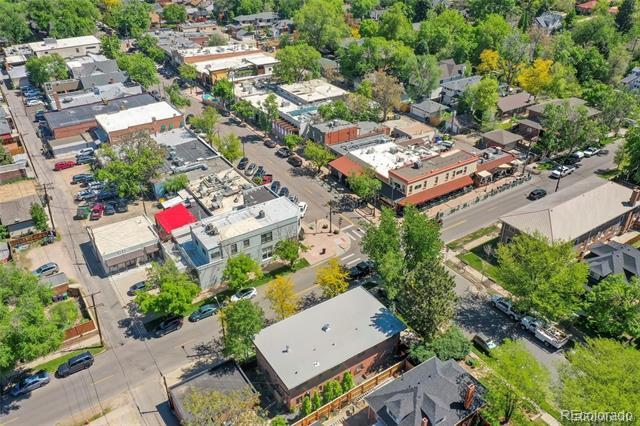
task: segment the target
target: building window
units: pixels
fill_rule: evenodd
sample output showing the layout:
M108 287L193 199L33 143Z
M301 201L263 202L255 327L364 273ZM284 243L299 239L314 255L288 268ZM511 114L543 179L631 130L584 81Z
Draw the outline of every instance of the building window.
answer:
M273 246L270 246L262 248L262 260L266 260L272 257L273 255Z
M171 131L174 127L173 124L169 124L169 128Z
M244 248L248 248L250 245L250 241L249 239L245 239L243 242L243 244Z
M434 186L438 184L438 180L439 178L440 177L436 176L434 182Z
M237 254L238 250L237 243L234 243L230 245L230 251L232 255L233 255Z
M217 259L221 257L220 251L218 250L216 250L210 253L210 259L212 260Z
M444 179L446 181L450 180L449 179L449 173L447 172Z
M261 235L261 243L265 243L270 242L273 240L272 236L272 232L268 232L266 233Z
M165 131L166 129L166 125L162 124L164 125L161 125L161 132Z

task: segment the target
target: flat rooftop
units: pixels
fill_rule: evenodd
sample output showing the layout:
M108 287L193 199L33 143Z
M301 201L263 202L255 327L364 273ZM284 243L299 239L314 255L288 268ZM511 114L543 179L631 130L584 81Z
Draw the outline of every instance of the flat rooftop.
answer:
M199 73L207 74L213 71L241 68L252 65L254 66L274 64L279 62L275 57L264 54L255 54L251 55L245 55L241 56L225 57L217 59L213 59L205 61L197 62L193 64L195 66Z
M456 167L465 164L470 164L476 162L478 158L474 155L462 150L456 149L443 152L427 158L420 160L416 163L399 168L392 171L390 173L406 181L411 181L424 178L434 174L440 173L444 169Z
M217 215L223 213L236 209L244 205L242 194L244 190L250 189L254 186L245 177L235 169L227 165L223 170L209 170L199 178L190 182L188 189L200 202L208 211Z
M292 389L356 356L364 351L381 343L404 330L406 326L364 288L358 287L344 293L267 327L258 333L254 339L254 344L288 389Z
M97 86L92 89L81 91L59 94L60 106L59 110L68 109L74 107L88 105L92 104L124 97L138 95L142 93L142 88L139 86L126 86L121 82L110 84ZM48 97L52 106L57 107L55 100L55 96L49 94Z
M17 182L0 185L0 203L10 201L24 197L35 195L37 194L36 187L36 180L23 180Z
M312 80L289 84L280 85L279 88L284 95L290 97L296 102L302 105L330 100L346 95L348 92L330 83L323 79L315 79Z
M44 114L46 122L51 129L66 127L95 120L96 116L102 114L108 114L158 102L149 93L144 93L139 95L129 96L108 101L66 109L61 111L51 111Z
M141 106L130 108L125 111L121 111L110 113L97 115L95 118L99 126L108 133L127 129L133 127L150 123L154 120L163 120L175 117L181 117L182 113L166 102L162 101Z
M248 101L251 105L260 110L264 111L264 103L269 95L271 94L275 95L275 97L278 107L279 112L287 113L298 109L298 106L290 101L274 93L268 92L264 92L266 93L261 93L242 97L242 99Z
M394 142L385 142L368 144L360 148L351 149L348 153L349 157L364 165L368 165L372 168L380 175L387 178L390 170L393 170L413 164L422 159L438 154L424 145L404 146L398 144Z
M94 243L96 249L104 259L120 255L134 250L141 249L151 244L158 242L158 238L153 229L153 225L146 216L141 215L107 225L90 228Z
M181 49L177 50L178 55L184 58L199 56L220 55L225 55L236 52L238 53L243 52L254 52L259 53L260 51L254 46L246 44L228 44L223 46L215 46Z
M28 45L34 53L42 52L54 49L59 49L76 47L94 44L100 45L100 40L92 35L76 37L61 39L46 39L41 41L30 43Z

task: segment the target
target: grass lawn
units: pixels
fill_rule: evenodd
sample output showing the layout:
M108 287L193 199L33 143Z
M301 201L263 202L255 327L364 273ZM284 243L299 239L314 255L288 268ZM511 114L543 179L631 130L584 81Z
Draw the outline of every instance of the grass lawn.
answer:
M453 250L456 250L473 241L497 231L499 226L495 225L492 225L487 227L479 229L456 240L448 244L448 247Z
M640 249L640 240L637 241L631 245L633 245L633 247Z
M62 356L38 365L32 368L33 371L45 370L51 373L55 372L59 365L66 361L72 357L84 352L88 351L94 356L104 351L105 350L103 346L99 346L86 349L82 349L69 352Z
M615 178L619 173L619 171L618 170L614 168L601 173L597 173L597 175L604 179L611 180Z
M472 251L456 256L462 261L478 271L482 273L493 281L501 285L502 285L501 281L497 277L497 267L486 261Z
M538 163L536 167L537 169L542 171L546 170L550 170L554 168L557 164L556 162L552 161L545 161L547 162L542 162Z

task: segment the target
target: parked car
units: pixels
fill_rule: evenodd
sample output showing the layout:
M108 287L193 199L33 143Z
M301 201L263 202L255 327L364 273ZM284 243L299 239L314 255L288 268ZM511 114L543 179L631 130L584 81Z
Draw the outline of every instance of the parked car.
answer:
M472 339L472 343L480 350L486 354L490 355L492 350L496 348L497 346L496 342L482 333L477 333Z
M58 273L59 271L59 266L54 262L51 262L44 264L39 267L35 270L34 269L33 274L39 277L52 275Z
M91 209L90 220L98 220L102 217L104 210L104 205L100 203L95 203Z
M489 298L490 302L493 307L501 311L511 318L515 321L519 321L524 315L523 313L514 308L512 301L506 298L494 295Z
M289 189L286 187L282 187L279 192L278 195L282 197L287 197L289 194Z
M93 164L96 160L97 159L93 156L84 155L82 156L77 156L76 159L76 163L80 165L85 164Z
M97 195L96 191L92 189L85 189L75 194L75 200L78 201L86 201L95 199Z
M308 208L308 206L306 202L302 201L303 202L299 202L298 205L300 212L300 217L303 218L304 218L305 215Z
M291 194L291 192L288 197L288 198L292 203L297 204L298 204L298 198L295 194Z
M144 290L146 286L146 282L145 281L141 281L134 284L128 289L127 294L130 296L135 296L137 291Z
M276 151L276 155L282 158L286 158L291 156L292 154L292 152L286 147L282 147Z
M264 142L264 146L268 147L269 148L274 148L278 145L277 144L274 140L270 139L265 139Z
M117 197L117 192L112 190L104 190L99 192L96 196L96 201L106 201L111 200Z
M33 106L42 105L45 103L40 99L34 98L30 98L26 100L25 105L28 106Z
M287 162L291 165L295 167L301 167L303 164L303 159L295 155L291 155L287 160Z
M76 155L77 157L82 156L93 156L95 152L94 148L88 147L90 148L84 148L78 151L77 155Z
M353 280L359 279L364 277L370 274L373 270L373 263L370 261L361 261L351 268L349 270L349 277Z
M572 154L571 155L570 157L576 158L580 160L585 157L585 153L581 151L577 151Z
M281 183L278 181L273 181L270 187L270 188L273 192L277 194L281 186Z
M39 110L41 111L36 112L35 117L34 117L36 121L44 121L45 119L45 111L43 110Z
M266 173L266 171L263 166L258 166L255 173L255 177L263 177Z
M231 295L230 301L234 302L245 299L250 299L257 296L257 291L254 287L250 287L248 288L242 289L232 296Z
M250 160L246 157L244 157L240 159L240 160L237 167L240 171L241 170L245 169L249 161Z
M76 373L80 371L88 368L92 366L94 362L94 356L89 352L84 352L80 354L71 358L59 366L56 372L56 376L60 378L68 377L70 375Z
M76 166L76 162L71 160L66 160L68 161L60 161L55 163L54 166L54 171L58 171L62 170Z
M189 316L189 322L195 322L213 315L218 311L218 306L211 304L206 304L201 306L194 312Z
M34 390L44 386L50 382L50 377L48 372L44 370L41 370L33 374L25 377L11 388L10 394L14 397L29 393Z
M164 319L158 326L155 330L155 336L159 337L163 336L169 333L177 330L181 328L183 324L183 318L180 316L171 316Z
M566 166L559 166L552 171L550 176L557 179L567 176L572 173L576 170L576 168L572 166L568 166L564 165Z
M114 206L114 203L106 203L104 209L104 214L107 215L114 215L116 212L116 210Z
M71 183L74 184L83 183L88 181L94 179L94 178L93 174L87 173L82 173L72 176L72 178Z
M531 200L537 200L542 198L546 196L547 194L546 190L545 190L541 188L537 188L532 191L528 194L527 198Z
M255 172L257 167L255 163L252 163L247 166L244 172L245 175L248 176L252 176Z
M591 157L595 155L597 155L602 151L601 148L597 147L589 147L583 151L585 157Z
M123 213L128 211L128 205L126 200L124 199L118 199L114 204L116 212L119 213Z

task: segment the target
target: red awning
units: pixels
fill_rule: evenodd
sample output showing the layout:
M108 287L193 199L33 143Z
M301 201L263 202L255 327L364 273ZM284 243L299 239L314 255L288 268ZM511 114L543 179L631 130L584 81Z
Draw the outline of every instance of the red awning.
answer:
M334 169L343 175L347 177L353 174L359 174L364 169L361 165L353 161L345 156L343 156L330 162L328 166L333 169Z
M409 196L399 201L399 204L404 206L409 204L418 205L430 200L431 200L468 186L473 185L473 179L469 176L466 176L447 182L443 184Z
M170 234L174 230L188 224L196 222L196 218L191 213L183 204L179 204L159 212L155 216L156 223L166 234Z

